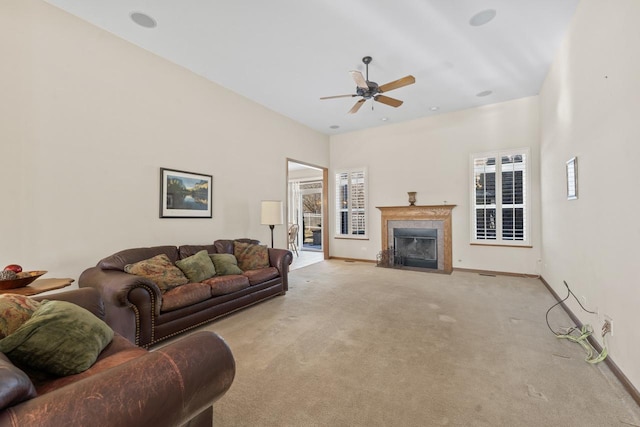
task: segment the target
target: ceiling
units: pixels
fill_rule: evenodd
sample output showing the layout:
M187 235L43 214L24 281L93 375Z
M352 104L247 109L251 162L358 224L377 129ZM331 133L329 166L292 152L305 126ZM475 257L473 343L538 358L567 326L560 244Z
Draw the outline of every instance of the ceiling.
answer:
M331 135L384 125L538 94L541 86L579 0L328 0L274 0L268 1L208 0L45 0L51 4L279 113L320 132ZM417 79L414 84L384 94L405 101L398 109L368 99L357 114L346 114L358 98L320 100L320 97L355 93L356 87L349 70L364 70L363 56L372 56L368 79L381 85L411 74ZM471 25L474 15L488 10L495 10L495 18L483 25ZM155 28L142 27L131 18L134 13L144 13L155 20ZM490 17L492 13L486 12L479 17Z

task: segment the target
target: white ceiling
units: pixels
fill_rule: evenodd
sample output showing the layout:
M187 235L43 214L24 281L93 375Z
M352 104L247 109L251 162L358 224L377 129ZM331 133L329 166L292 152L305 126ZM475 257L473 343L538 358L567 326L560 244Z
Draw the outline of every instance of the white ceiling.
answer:
M116 35L322 133L330 135L414 119L538 94L539 90L579 0L273 0L269 1L211 0L45 0L50 3ZM384 94L405 101L401 107L394 108L368 100L356 115L346 114L358 98L319 100L324 96L355 93L355 85L349 73L350 69L364 71L362 56L373 56L368 79L383 84L411 74L417 83ZM471 26L470 19L477 13L489 9L497 11L494 20L482 26ZM152 29L139 26L129 16L134 12L142 12L154 18L158 25ZM489 96L477 97L482 91L493 91Z

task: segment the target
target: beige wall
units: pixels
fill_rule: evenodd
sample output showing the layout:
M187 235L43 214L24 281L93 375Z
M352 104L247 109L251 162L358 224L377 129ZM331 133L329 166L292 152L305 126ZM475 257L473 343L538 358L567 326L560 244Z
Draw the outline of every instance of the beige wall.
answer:
M538 97L530 97L517 100L396 124L331 137L331 172L345 168L367 167L369 175L369 240L331 239L331 256L373 260L381 249L380 211L375 206L399 206L408 205L407 191L417 191L417 205L454 204L458 206L453 210L453 267L523 273L535 273L540 255L539 171L539 136ZM533 207L531 225L532 248L470 246L470 179L469 160L470 154L500 149L523 148L531 148L531 199ZM335 230L335 219L331 216L331 230ZM335 201L334 190L332 186L330 200Z
M217 238L254 237L266 242L270 239L269 228L260 224L260 199L286 199L286 157L328 167L328 137L275 113L110 34L38 0L3 0L0 6L0 52L3 64L0 70L0 144L0 214L0 263L19 263L28 269L49 269L48 277L77 277L86 268L112 252L129 247L164 244L207 243ZM213 219L158 219L160 166L213 175ZM286 227L275 227L277 246L286 247Z
M562 298L568 293L562 282L566 280L577 297L586 299L586 307L600 312L601 316L587 314L572 300L569 304L572 310L585 323L591 323L598 332L602 325L602 313L613 318L613 333L608 342L610 354L636 387L640 388L640 335L638 311L640 292L638 277L638 263L640 231L640 200L637 187L640 152L640 128L638 116L640 109L640 57L638 53L640 30L637 19L640 15L640 3L636 0L617 0L610 2L583 0L579 6L565 41L544 84L541 94L541 161L543 220L543 276ZM565 162L573 156L578 156L579 200L566 201Z

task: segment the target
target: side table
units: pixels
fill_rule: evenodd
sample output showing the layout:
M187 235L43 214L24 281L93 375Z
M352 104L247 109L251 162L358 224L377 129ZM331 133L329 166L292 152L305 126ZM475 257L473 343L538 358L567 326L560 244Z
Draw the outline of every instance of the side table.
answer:
M30 296L53 290L70 286L74 279L68 278L50 278L46 279L38 279L26 286L19 288L3 290L0 290L0 294L17 294L26 296Z

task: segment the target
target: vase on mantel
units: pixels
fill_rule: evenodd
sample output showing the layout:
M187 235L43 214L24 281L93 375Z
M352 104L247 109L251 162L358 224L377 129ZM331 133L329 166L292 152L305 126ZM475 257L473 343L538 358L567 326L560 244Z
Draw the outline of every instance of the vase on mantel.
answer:
M409 199L408 200L410 204L410 206L415 206L416 200L416 196L417 192L408 192Z

